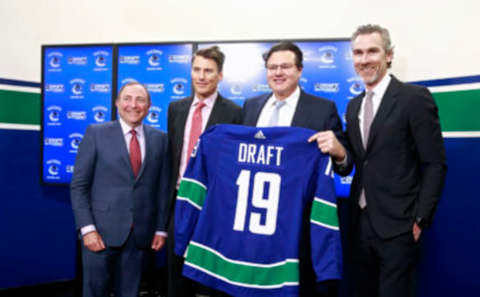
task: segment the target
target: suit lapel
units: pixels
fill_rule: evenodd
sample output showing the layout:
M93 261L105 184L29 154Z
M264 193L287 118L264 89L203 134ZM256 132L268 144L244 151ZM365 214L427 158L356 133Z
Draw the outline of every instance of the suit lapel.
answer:
M258 105L254 107L254 111L255 113L253 118L255 119L253 124L251 125L256 126L260 115L265 105L268 100L272 95L272 93L268 93L270 94L266 94L258 100L257 104Z
M363 144L362 136L359 124L359 117L360 107L362 103L365 93L364 91L363 93L351 101L352 107L352 113L347 123L349 127L348 131L352 131L353 135L352 135L354 140L356 140L355 145L361 153L362 155L365 154L365 150Z
M178 114L177 119L176 125L178 128L178 132L175 146L177 151L181 152L183 143L183 138L184 136L186 123L189 111L189 109L193 101L193 97L191 97L187 99L189 100L184 101L182 105L179 106Z
M370 128L370 130L367 148L370 148L376 136L383 126L386 120L393 109L397 100L397 94L399 90L399 83L392 75L391 81L382 99L379 107L376 113Z
M132 167L131 167L129 154L127 148L127 144L119 121L115 121L113 126L112 127L112 135L115 137L112 137L112 147L114 151L119 150L119 151L121 155L121 159L124 163L124 164L132 173Z
M306 103L307 98L306 97L307 95L301 90L298 102L292 119L291 126L305 127L309 127L308 123L310 111L307 104Z
M207 123L205 130L219 122L222 117L223 107L224 101L223 97L219 94L218 94L213 107Z

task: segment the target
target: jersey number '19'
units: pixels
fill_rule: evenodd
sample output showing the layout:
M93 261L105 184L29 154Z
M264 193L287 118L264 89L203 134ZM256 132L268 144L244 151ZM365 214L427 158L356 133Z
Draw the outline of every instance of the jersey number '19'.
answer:
M265 220L263 225L261 222L262 214L257 212L252 211L251 213L248 227L250 232L265 235L271 235L275 233L279 200L280 192L281 178L280 174L268 172L258 172L254 174L253 183L253 187L251 203L253 207L265 209ZM250 184L251 170L241 170L236 182L238 189L236 209L233 229L237 231L244 231L248 202L248 195ZM266 185L268 182L268 197L263 197L265 192Z

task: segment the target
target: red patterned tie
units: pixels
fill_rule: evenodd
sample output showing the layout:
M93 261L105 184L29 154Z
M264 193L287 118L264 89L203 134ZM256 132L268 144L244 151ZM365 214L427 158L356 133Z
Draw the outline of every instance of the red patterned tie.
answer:
M130 160L134 176L137 177L138 174L141 166L141 155L140 146L138 140L136 136L136 132L133 128L131 132L132 135L129 147L130 149Z
M198 139L201 134L202 130L202 109L205 105L205 103L200 101L194 111L191 123L189 142L188 146L187 157L187 165L189 160L189 159Z

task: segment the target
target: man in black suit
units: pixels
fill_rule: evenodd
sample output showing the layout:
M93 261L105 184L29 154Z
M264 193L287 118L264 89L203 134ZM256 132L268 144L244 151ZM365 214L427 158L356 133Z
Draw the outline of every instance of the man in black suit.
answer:
M346 157L346 151L341 142L347 142L342 131L342 126L335 103L332 101L305 93L298 85L302 74L303 64L303 55L300 49L294 44L290 42L282 42L273 46L264 56L268 83L273 92L253 98L247 100L243 107L243 124L251 126L292 126L308 128L319 132L313 135L308 141L316 141L320 150L331 155L335 162L341 162ZM303 226L300 255L300 296L336 296L336 282L322 283L318 288L320 292L316 292L316 283L311 261L309 250L310 243L308 231L308 216L305 216ZM298 243L286 243L290 244L300 244Z
M357 297L406 297L415 295L416 268L419 260L419 241L422 230L430 224L443 186L446 173L445 153L438 115L437 107L429 91L423 87L406 84L387 74L393 58L393 51L388 30L377 25L365 25L358 28L352 37L353 60L356 72L364 81L366 91L349 102L347 109L347 132L350 149L343 168L344 174L350 172L354 164L356 169L351 187L350 198L349 254L351 258L354 289Z
M185 170L192 149L201 132L212 125L224 123L235 124L241 124L241 108L237 105L221 96L217 91L217 87L223 76L222 70L225 57L217 46L199 50L193 55L191 74L194 90L194 96L170 103L168 110L168 125L169 147L172 163L172 176L170 184L172 188L170 199L168 237L168 297L187 296L195 296L195 284L182 276L183 258L175 255L173 251L174 245L174 222L175 200L179 182Z
M75 168L71 184L71 199L77 228L82 235L82 257L84 276L83 297L108 296L113 292L116 296L129 297L136 297L138 293L145 257L150 248L157 251L164 245L166 232L166 208L169 191L169 168L167 135L159 130L142 124L151 104L150 96L146 88L140 84L135 82L124 85L120 91L115 103L120 116L119 120L102 124L90 125L87 129L80 145L75 164Z

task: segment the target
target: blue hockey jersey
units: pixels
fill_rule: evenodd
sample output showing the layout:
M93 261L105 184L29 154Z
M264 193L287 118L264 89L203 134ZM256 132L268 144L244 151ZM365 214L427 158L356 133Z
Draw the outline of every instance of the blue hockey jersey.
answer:
M221 290L234 296L298 296L299 274L299 245L303 214L306 209L311 210L310 219L311 252L314 269L318 281L341 278L341 248L332 168L329 156L321 153L315 143L308 143L307 139L316 132L305 128L287 127L261 128L232 125L218 125L209 129L201 136L196 148L193 152L178 191L175 213L175 253L185 257L183 275L207 286Z

